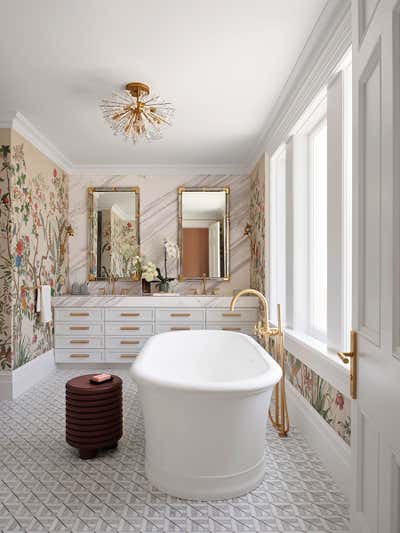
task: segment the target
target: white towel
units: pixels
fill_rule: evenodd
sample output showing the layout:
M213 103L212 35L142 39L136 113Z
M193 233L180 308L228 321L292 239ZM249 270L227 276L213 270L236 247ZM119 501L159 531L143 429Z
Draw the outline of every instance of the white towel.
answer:
M42 323L47 323L52 320L51 303L51 287L48 285L43 285L38 289L37 300L37 304L36 309L39 314L40 312L40 319Z

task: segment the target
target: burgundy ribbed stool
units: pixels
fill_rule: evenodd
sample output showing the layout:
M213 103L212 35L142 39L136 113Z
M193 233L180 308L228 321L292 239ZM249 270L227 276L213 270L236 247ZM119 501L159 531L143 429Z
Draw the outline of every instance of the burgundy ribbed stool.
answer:
M89 381L94 374L75 377L66 383L66 442L79 450L79 454L82 459L89 459L95 457L99 448L116 448L122 435L122 381L119 377L114 375L112 380L101 384L94 384Z

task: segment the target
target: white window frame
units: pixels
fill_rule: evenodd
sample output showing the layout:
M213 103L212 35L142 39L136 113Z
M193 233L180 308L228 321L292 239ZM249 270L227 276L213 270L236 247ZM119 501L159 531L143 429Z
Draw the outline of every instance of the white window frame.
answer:
M283 323L285 323L285 312L286 296L285 292L286 278L286 209L285 203L286 191L286 149L285 145L281 145L272 156L270 160L270 268L269 272L270 280L270 319L275 325L277 322L277 305L281 303L281 315Z
M348 91L351 86L351 54L350 59L337 70L327 88L316 97L293 129L286 143L286 319L285 324L287 332L291 337L300 339L303 346L306 341L314 351L318 345L322 353L334 358L335 351L347 349L351 304L351 214L349 210L351 203L351 144L348 139L351 134L351 121L345 122L351 112L351 96ZM327 327L326 336L310 329L308 312L309 278L309 252L310 248L309 217L310 186L308 169L309 155L309 137L326 119L328 140L327 145L327 231L328 235L327 270Z
M312 303L315 296L313 293L313 281L318 273L314 271L313 267L316 251L313 238L314 228L314 189L315 183L320 177L314 175L313 162L313 156L314 156L312 143L317 134L323 129L327 129L327 117L325 113L307 134L307 151L308 155L307 168L307 209L308 213L307 222L307 241L308 245L307 250L307 299L305 303L307 311L307 328L306 332L312 337L322 342L326 342L327 338L327 281L326 279L324 312L326 317L325 326L322 330L318 328L313 324L312 314L313 315ZM327 181L327 175L328 159L326 159L326 167L325 172ZM323 261L327 270L327 256ZM325 275L327 278L327 271Z

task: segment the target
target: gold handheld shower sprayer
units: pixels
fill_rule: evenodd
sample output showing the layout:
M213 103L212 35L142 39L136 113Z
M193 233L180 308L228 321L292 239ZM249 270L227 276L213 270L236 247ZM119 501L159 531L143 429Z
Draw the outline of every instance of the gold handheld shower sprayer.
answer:
M241 296L246 294L256 296L260 301L263 307L263 319L258 322L255 328L255 333L258 339L264 341L264 348L269 349L271 337L273 341L273 356L282 369L282 377L275 387L275 395L274 399L275 409L275 418L271 412L271 407L268 412L271 423L277 430L280 437L286 437L289 431L289 420L286 397L285 384L285 362L284 335L282 327L281 314L281 307L279 303L277 309L278 323L277 328L271 328L269 324L269 314L268 303L264 295L260 292L254 289L245 289L238 292L231 301L230 310L233 311L237 301Z
M286 437L289 431L289 419L287 405L285 386L285 361L284 336L281 319L281 307L279 303L277 306L278 328L271 328L270 336L273 340L273 352L275 360L280 364L282 371L282 377L275 387L275 396L274 400L275 406L275 416L274 418L271 412L271 408L269 408L269 417L272 424L278 431L280 437Z

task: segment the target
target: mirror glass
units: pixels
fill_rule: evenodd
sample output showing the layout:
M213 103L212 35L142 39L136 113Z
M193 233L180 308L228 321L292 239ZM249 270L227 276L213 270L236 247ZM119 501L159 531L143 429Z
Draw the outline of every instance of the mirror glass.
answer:
M89 280L101 280L112 276L119 279L130 279L134 270L135 257L140 255L139 228L139 189L135 187L93 188L88 188L89 196Z
M229 279L229 188L188 188L180 187L179 192L179 200L178 241L180 250L179 267L179 274L181 279L199 279L203 277L215 279Z

